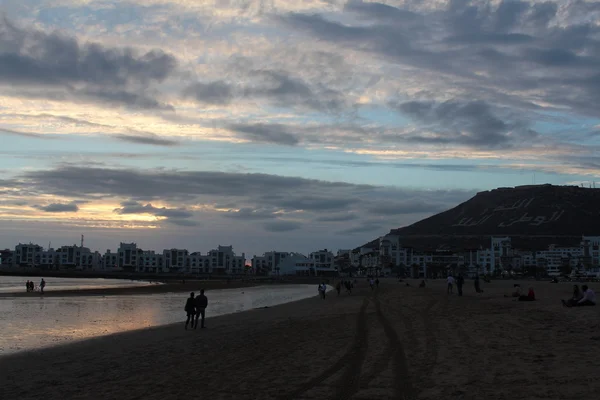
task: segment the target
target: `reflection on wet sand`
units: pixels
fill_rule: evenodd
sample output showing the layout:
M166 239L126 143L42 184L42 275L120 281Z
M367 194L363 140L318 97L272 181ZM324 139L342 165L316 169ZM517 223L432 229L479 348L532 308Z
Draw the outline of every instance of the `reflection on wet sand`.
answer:
M169 294L117 296L94 296L62 298L58 297L34 298L12 298L0 299L0 355L78 340L130 330L184 321L183 308L187 293ZM249 310L255 308L265 307L314 296L316 292L312 285L287 285L236 289L216 290L207 292L209 303L207 318L214 316Z

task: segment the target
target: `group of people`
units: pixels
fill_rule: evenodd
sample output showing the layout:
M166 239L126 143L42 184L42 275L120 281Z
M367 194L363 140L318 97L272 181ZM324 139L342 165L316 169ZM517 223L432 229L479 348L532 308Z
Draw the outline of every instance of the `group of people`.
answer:
M338 295L339 296L341 292L342 287L345 287L347 293L351 294L353 288L356 281L356 280L353 281L349 280L346 280L342 281L338 281L338 282L335 287Z
M465 280L462 274L458 274L458 275L455 279L451 274L447 278L447 293L452 295L454 286L456 285L458 296L463 296L463 287ZM476 293L482 293L483 291L480 286L479 276L477 274L474 278L474 287ZM419 286L419 287L425 288L425 281L423 280Z
M578 285L574 285L572 298L568 300L561 300L562 304L566 307L592 306L595 306L597 302L595 292L586 285L582 285L581 290L580 290Z
M35 285L33 281L27 280L26 285L26 291L29 292L34 292L35 290ZM40 283L38 287L39 287L40 293L44 294L44 289L46 285L45 280L42 278Z
M201 321L201 328L205 328L205 312L208 304L208 300L204 293L204 289L201 289L200 294L196 297L194 292L191 292L189 297L186 302L185 307L185 311L187 315L187 319L185 325L186 331L191 321L191 326L197 330L199 318Z
M535 292L533 288L534 287L529 287L527 295L523 295L521 287L520 284L514 284L513 287L513 291L511 295L512 297L516 298L517 301L536 301ZM510 297L506 295L505 295L505 297Z

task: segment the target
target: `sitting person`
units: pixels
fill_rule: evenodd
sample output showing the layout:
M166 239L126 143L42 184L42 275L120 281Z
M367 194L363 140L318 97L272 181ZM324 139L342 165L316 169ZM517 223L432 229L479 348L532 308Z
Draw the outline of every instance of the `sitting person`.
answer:
M504 295L504 297L521 297L522 293L522 290L519 284L514 284L514 290L511 295L512 296Z
M596 306L596 296L594 292L590 289L589 289L587 285L582 285L583 296L577 301L572 301L566 302L565 300L561 300L564 306L568 307L587 306Z
M422 281L419 285L420 288L424 288L426 285L425 280L422 280Z
M535 295L534 291L532 287L530 287L527 295L522 295L518 297L518 301L535 301Z

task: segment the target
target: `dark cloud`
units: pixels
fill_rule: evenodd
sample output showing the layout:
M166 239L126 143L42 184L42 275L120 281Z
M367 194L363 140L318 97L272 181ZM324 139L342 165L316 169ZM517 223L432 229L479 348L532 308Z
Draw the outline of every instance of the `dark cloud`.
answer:
M350 221L358 219L358 216L354 214L336 214L332 215L328 215L322 216L316 219L315 220L315 221L322 222L343 222Z
M263 225L264 229L269 232L286 232L291 231L298 230L302 228L302 224L298 222L292 221L276 221L272 222L268 222Z
M418 199L393 203L383 203L377 204L367 209L368 213L379 215L393 215L416 214L424 214L422 213L434 214L442 211L446 209L448 205L442 204L428 203Z
M236 211L232 210L221 214L224 216L230 218L242 220L258 220L271 219L276 217L273 211L259 209L247 208L242 208Z
M187 87L184 91L184 96L193 98L197 101L201 103L219 105L224 105L229 103L232 101L234 93L232 87L228 84L224 82L218 82L202 83L198 82Z
M149 145L164 146L176 146L180 144L178 141L159 137L160 136L154 135L143 135L145 136L138 135L134 135L119 134L111 136L119 140L132 143Z
M159 217L173 218L175 219L190 218L194 214L184 209L171 209L164 207L158 208L149 203L145 204L133 201L122 202L120 208L115 209L114 212L118 214L150 214Z
M177 226L190 227L195 227L200 225L200 223L196 221L184 219L168 218L165 223L172 224Z
M510 147L515 144L534 139L538 134L530 128L528 123L508 114L505 118L498 117L490 105L482 101L471 101L467 102L452 100L441 103L422 101L413 101L397 104L390 104L390 106L419 122L436 130L439 134L434 136L428 135L413 136L400 135L398 141L404 141L435 144L456 144L486 148L503 148Z
M80 44L76 39L57 32L48 33L32 29L24 29L16 26L5 17L0 19L0 84L9 85L14 88L19 86L32 87L46 86L61 90L63 92L54 92L54 96L85 98L106 103L148 109L169 108L147 94L146 89L150 84L162 82L173 73L177 65L175 58L159 50L152 50L145 53L139 53L130 48L107 48L95 43ZM45 92L48 96L53 92L38 91L38 96L43 97Z
M45 206L38 205L32 206L44 212L53 213L76 212L80 210L76 202L72 202L70 203L55 203L49 204Z
M599 107L591 106L600 103L600 92L595 78L600 67L600 26L591 22L600 8L595 2L571 1L561 5L560 24L557 20L558 2L502 1L498 3L483 1L451 0L444 10L420 11L411 24L398 23L405 17L417 11L374 2L350 1L345 10L364 17L377 19L377 23L367 25L355 19L337 15L335 19L328 19L322 15L290 13L276 18L284 25L330 43L377 56L396 65L412 67L420 73L433 72L451 86L457 87L465 93L465 98L475 99L520 110L525 107L530 113L540 109L539 102L547 103L543 108L558 111L568 109L583 115L600 116ZM526 89L535 90L535 96L521 96ZM504 139L496 135L494 140L500 144ZM434 140L430 144L445 144L445 141Z
M237 72L239 76L245 78L245 83L232 84L224 81L202 82L195 83L185 88L183 92L184 97L192 98L202 104L224 105L237 101L251 101L264 100L278 107L299 107L323 112L330 111L340 111L345 105L344 96L337 91L324 87L322 83L315 85L293 76L288 71L268 70L256 70L241 68Z
M254 142L275 144L292 146L297 145L300 141L298 133L292 132L291 128L287 126L279 124L235 124L228 126L231 130L238 133L242 137Z
M5 133L3 134L25 137L29 138L44 139L52 139L53 137L54 136L44 134L40 134L36 133L26 132L0 127L0 133Z
M14 195L20 192L19 199L35 198L44 195L56 195L69 198L90 200L127 199L114 212L120 214L144 214L167 218L164 222L182 225L194 216L190 209L198 207L207 215L211 212L202 205L222 205L213 214L233 219L240 223L257 221L264 222L267 230L299 228L302 222L336 222L353 221L356 225L365 226L359 222L364 218L365 211L373 211L366 214L387 215L387 220L378 225L402 226L415 220L414 214L407 213L432 214L442 208L449 208L471 197L472 191L427 191L323 181L273 175L198 171L138 170L95 167L84 168L66 164L55 169L24 172L12 180L7 180L1 184ZM295 217L293 223L276 219L291 214ZM166 203L174 206L168 207L155 207L156 202ZM403 202L397 199L420 199L421 205L407 200ZM224 205L235 205L236 211L218 211L229 208ZM371 217L366 225L376 225Z
M382 223L372 223L368 222L363 224L352 227L338 232L338 234L343 235L353 235L360 234L369 233L377 231L383 231L384 229Z

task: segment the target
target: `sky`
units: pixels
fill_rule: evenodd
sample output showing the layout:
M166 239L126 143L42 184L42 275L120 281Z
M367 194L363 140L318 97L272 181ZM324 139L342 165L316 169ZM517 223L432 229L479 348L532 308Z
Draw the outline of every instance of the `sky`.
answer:
M142 249L185 248L203 253L224 244L249 258L272 250L308 253L321 249L353 248L381 235L457 205L484 189L533 184L593 184L600 177L600 2L588 0L537 1L427 0L210 0L198 1L176 0L3 0L0 6L0 248L13 248L18 242L57 246L78 243L83 233L86 246L101 251L117 249L119 242L136 242Z

